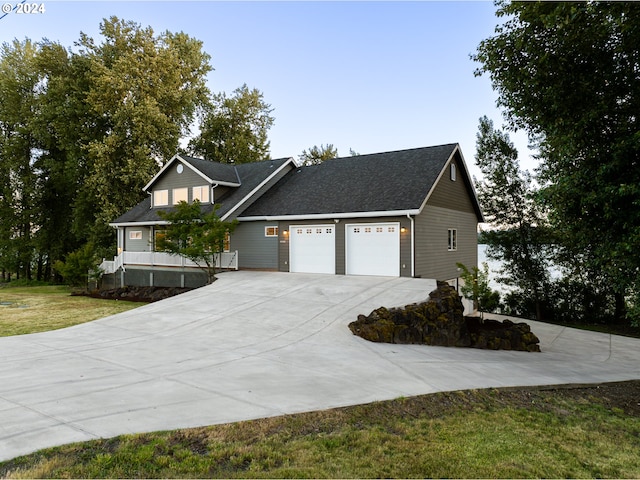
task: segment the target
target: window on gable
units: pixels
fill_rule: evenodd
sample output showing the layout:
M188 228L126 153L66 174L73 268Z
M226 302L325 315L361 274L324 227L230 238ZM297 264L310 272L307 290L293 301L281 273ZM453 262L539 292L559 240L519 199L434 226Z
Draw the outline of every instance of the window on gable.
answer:
M142 238L142 231L138 230L131 230L133 231L129 231L129 239L132 240L141 240Z
M168 204L168 190L155 190L153 193L153 202L154 206L167 206Z
M208 203L209 201L209 187L207 186L199 186L197 187L193 187L192 189L193 197L193 201L198 200L202 203Z
M457 229L448 229L448 249L449 251L453 251L457 250Z
M175 188L177 189L173 189L173 204L176 205L181 201L188 202L188 188Z
M265 228L265 237L277 237L278 235L278 227L276 226L268 226L266 227Z
M456 165L453 163L451 163L450 168L450 178L452 181L456 181Z

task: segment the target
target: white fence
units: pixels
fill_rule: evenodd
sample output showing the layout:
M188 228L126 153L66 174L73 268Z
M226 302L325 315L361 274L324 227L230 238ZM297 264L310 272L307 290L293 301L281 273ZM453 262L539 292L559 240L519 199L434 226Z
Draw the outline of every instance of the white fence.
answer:
M100 266L101 270L106 274L114 273L121 267L126 269L126 265L151 266L186 267L198 267L201 266L183 256L170 254L162 252L134 252L124 251L112 261L103 260ZM234 251L215 254L215 264L216 268L229 269L238 270L238 252Z

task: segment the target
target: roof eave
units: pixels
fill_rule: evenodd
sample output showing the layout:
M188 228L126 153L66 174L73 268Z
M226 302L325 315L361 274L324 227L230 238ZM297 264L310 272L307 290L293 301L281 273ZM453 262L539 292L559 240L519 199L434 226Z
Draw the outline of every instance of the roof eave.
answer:
M391 217L413 215L419 215L420 209L408 209L406 210L378 211L358 212L323 213L311 214L279 215L261 215L245 217L238 217L238 221L288 221L335 219L362 218L385 217Z

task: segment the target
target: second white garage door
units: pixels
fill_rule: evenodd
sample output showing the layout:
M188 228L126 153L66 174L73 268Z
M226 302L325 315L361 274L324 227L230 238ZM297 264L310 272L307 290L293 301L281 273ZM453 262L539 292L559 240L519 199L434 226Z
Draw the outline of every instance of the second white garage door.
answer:
M400 223L377 223L375 224L350 224L346 226L346 273L354 275L400 276Z
M318 273L324 273L335 274L335 225L306 225L300 226L292 225L289 230L290 232L290 272Z

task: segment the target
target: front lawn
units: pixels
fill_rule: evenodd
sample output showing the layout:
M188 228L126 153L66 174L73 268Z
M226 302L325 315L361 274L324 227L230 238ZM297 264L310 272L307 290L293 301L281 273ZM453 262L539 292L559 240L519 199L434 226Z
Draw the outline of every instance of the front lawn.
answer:
M36 286L20 287L2 286L0 290L0 336L9 336L41 332L63 328L91 321L119 313L141 306L141 303L97 299L81 296L72 296L70 287L64 286Z

